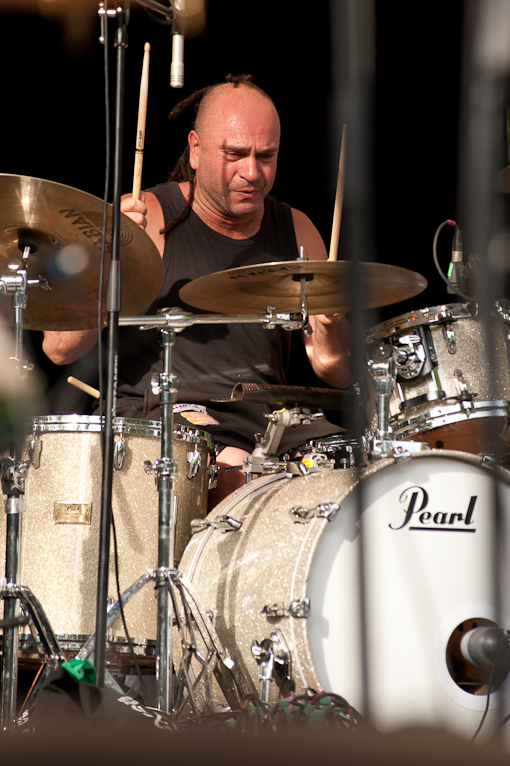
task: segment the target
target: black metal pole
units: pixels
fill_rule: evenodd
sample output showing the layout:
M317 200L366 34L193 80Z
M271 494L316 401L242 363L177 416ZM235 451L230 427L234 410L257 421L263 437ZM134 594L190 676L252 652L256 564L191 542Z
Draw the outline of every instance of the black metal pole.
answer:
M108 319L107 342L107 358L103 453L102 493L96 616L96 686L104 687L105 678L106 634L110 540L112 507L113 451L113 420L115 416L118 354L118 320L120 309L121 289L121 266L119 256L120 214L120 202L122 178L124 96L125 90L125 52L127 45L127 25L129 18L129 8L117 9L117 27L115 44L117 51L115 119L115 143L113 177L114 182L112 220L112 248L108 280L106 309Z

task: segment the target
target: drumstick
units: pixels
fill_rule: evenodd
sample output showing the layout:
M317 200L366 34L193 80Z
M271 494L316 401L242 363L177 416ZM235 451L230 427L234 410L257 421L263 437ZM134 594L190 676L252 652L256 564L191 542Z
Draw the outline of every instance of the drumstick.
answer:
M95 398L100 398L100 391L85 383L77 379L72 376L67 377L67 382L72 385Z
M343 203L345 176L345 153L346 131L346 125L343 125L342 138L337 183L334 210L330 248L328 260L333 261L337 260L338 246Z
M141 79L138 117L135 156L133 183L133 189L132 194L136 199L140 199L142 171L147 107L148 91L149 61L150 43L145 43L144 50L144 54Z

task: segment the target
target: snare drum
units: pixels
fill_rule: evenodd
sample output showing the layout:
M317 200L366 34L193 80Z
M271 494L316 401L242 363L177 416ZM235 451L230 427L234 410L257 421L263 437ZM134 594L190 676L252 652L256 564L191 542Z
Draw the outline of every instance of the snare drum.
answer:
M491 454L498 458L505 458L510 452L507 430L510 407L509 319L501 306L497 306L488 323L494 355L494 365L489 365L487 327L478 318L472 316L466 304L450 304L411 312L376 326L367 333L367 344L384 342L391 345L396 353L397 380L389 402L390 426L395 438L425 441L432 447L464 451L476 454ZM370 394L366 406L370 429L377 428L377 402L371 379L367 374Z
M26 483L27 511L21 515L20 584L28 586L41 603L63 649L79 649L84 640L95 632L102 476L100 417L71 415L35 418L28 446L30 461ZM122 592L150 567L156 568L158 563L158 532L159 500L154 474L147 474L145 463L152 463L160 457L161 422L114 418L114 460L112 505L117 541L120 584ZM174 430L173 451L178 470L174 492L177 497L176 561L178 561L191 535L190 523L193 518L202 518L207 514L208 459L213 447L207 433L192 428L179 427ZM151 653L147 647L156 639L156 605L154 585L150 582L125 607L127 626L138 653ZM125 643L125 633L121 621L117 620L108 636L116 650L121 651ZM112 541L108 594L111 603L117 601ZM5 515L1 534L5 540Z
M260 669L251 646L267 640L275 655L275 674L270 686L270 703L288 695L287 675L292 677L297 695L309 688L339 694L362 713L370 712L372 723L381 730L412 724L446 726L463 733L475 733L487 701L483 688L491 672L457 660L459 636L477 625L496 624L504 630L510 629L510 593L507 587L502 591L501 614L495 610L493 575L500 575L502 583L508 583L508 557L502 557L500 572L493 572L493 480L497 481L505 525L510 521L510 473L501 468L494 474L479 457L464 453L431 450L400 462L389 458L362 470L344 469L290 478L282 476L263 477L236 491L207 516L203 530L194 535L181 560L181 570L202 609L212 617L217 634L234 661L233 672L242 695L259 692ZM499 718L494 708L502 699L492 695L487 732ZM360 596L360 566L361 546L364 560L364 601ZM231 700L235 687L222 679L224 698ZM506 680L500 688L506 706L510 689ZM235 532L232 524L220 523L226 515L240 524ZM499 536L508 551L508 531L504 528Z

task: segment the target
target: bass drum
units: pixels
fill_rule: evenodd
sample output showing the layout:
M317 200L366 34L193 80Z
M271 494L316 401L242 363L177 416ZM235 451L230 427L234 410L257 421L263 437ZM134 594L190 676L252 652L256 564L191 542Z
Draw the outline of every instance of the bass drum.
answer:
M482 459L470 454L432 450L400 462L390 458L364 469L345 469L294 477L279 475L259 479L234 492L207 517L204 528L191 539L181 562L181 570L202 609L212 616L216 632L235 663L233 672L240 694L259 693L259 668L251 646L270 638L276 655L287 656L287 665L274 663L291 676L298 694L310 687L339 694L382 731L408 724L445 726L468 735L475 732L484 711L490 672L463 659L461 640L469 631L489 624L510 629L510 593L506 587L498 609L494 600L494 577L508 583L508 555L500 556L500 570L494 570L494 486L497 490L502 523L497 536L507 553L510 504L510 472L486 467ZM508 704L507 664L498 683L502 696L492 695L484 731L489 732L502 712L496 706ZM275 679L270 686L270 703L288 694L289 684ZM239 530L226 532L225 516L241 524ZM231 704L233 687L221 689Z

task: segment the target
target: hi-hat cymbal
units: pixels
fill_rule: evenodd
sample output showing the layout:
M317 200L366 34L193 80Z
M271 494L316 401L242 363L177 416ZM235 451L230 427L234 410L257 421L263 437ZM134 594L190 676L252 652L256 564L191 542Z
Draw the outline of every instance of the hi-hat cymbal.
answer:
M230 399L211 398L213 402L231 403L240 401L252 403L269 404L273 409L277 407L290 407L297 406L337 410L348 410L353 408L353 399L350 391L326 388L261 384L239 383L234 386Z
M344 312L351 309L350 279L356 266L346 261L312 261L273 262L235 268L215 273L195 279L181 288L179 295L183 301L194 307L213 312L243 315L262 312L267 305L274 306L277 311L300 311L300 277L307 277L306 287L309 314ZM391 304L415 296L427 287L427 280L418 273L400 267L375 263L359 263L359 277L363 280L364 308L368 309Z
M26 329L45 330L81 330L97 327L103 208L103 200L87 193L65 185L32 177L0 174L0 279L10 272L8 265L21 261L25 244L32 247L27 267L27 280L46 279L50 290L29 284L28 300L23 315L23 324ZM159 291L163 278L162 260L156 247L144 230L125 215L121 214L119 245L119 254L122 272L121 315L135 315L150 304ZM13 324L12 296L0 294L0 324ZM103 297L106 292L107 275L111 246L111 211L109 217Z

